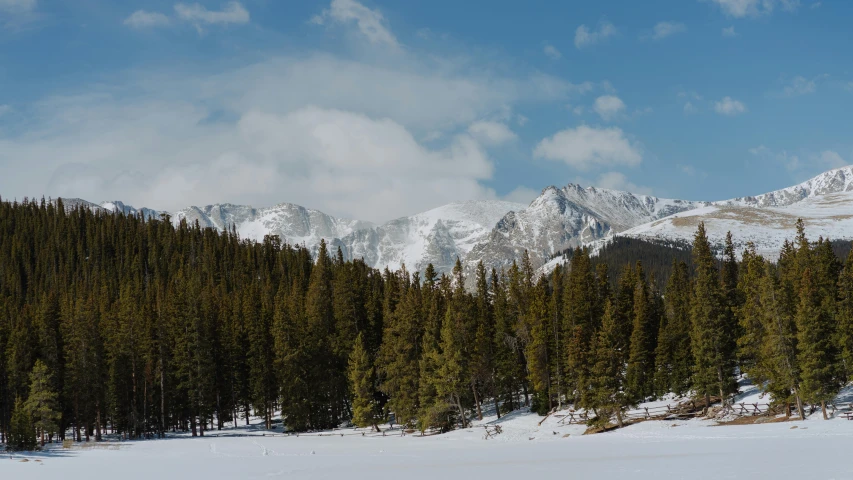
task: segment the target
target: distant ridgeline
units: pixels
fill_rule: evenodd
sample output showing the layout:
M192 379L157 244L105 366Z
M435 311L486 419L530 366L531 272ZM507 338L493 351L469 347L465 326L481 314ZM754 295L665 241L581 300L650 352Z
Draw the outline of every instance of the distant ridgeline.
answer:
M768 261L748 250L739 261L730 242L719 258L712 252L702 223L691 247L617 238L592 261L584 250L571 253L569 264L537 279L528 255L504 272L475 268L474 291L466 290L463 265L440 277L430 265L425 274L373 269L360 260L348 261L322 243L315 261L309 251L268 236L261 242L237 239L236 234L140 217L42 202L0 203L0 439L11 449L32 448L37 432L44 438L100 439L105 431L139 439L184 430L197 435L259 415L270 428L277 411L290 431L321 430L351 422L367 428L393 415L398 423L423 430L447 430L480 415L483 402L496 404L499 415L528 405L542 414L561 404L597 412L592 424L621 423L623 412L634 404L672 392L710 401L711 395L726 398L736 391L735 372L745 372L783 405L829 402L853 374L853 260L838 261L840 247L825 241L809 243L801 223L779 258Z

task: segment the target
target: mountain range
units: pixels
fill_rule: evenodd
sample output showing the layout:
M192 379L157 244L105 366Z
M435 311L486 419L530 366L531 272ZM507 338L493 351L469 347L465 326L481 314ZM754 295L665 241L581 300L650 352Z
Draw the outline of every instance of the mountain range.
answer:
M333 217L320 211L288 203L262 208L224 203L200 207L192 206L170 214L173 222L198 222L201 227L235 231L243 238L262 240L265 235L277 235L286 243L303 245L315 252L321 239L325 239L333 251L339 247L346 258L362 258L372 267L396 269L404 265L411 271L421 271L431 262L439 272L450 272L458 256L469 272L480 260L488 267L505 267L520 259L524 251L528 251L534 267L547 269L561 260L553 258L556 253L575 246L598 245L616 236L681 241L691 241L699 222L705 222L711 243L720 246L730 230L739 250L752 241L760 252L773 259L786 238L793 238L795 219L804 218L809 236L853 240L853 165L826 172L798 185L759 195L712 202L678 200L573 184L560 188L549 186L528 205L496 200L488 200L454 203L378 225L363 221ZM67 206L84 205L93 209L156 218L165 212L144 208L135 208L117 200L96 204L78 199L63 199Z

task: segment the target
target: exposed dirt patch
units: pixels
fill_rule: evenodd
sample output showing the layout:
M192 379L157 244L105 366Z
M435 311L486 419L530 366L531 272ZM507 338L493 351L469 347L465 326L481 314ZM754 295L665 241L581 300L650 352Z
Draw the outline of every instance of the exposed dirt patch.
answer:
M757 416L744 416L728 421L723 421L718 423L718 426L737 425L746 425L772 423L781 423L791 421L791 418L787 417L774 417L763 415L759 415Z
M588 435L607 432L615 430L619 428L616 424L609 424L604 427L589 427L582 435ZM650 421L643 419L632 419L623 421L623 428L632 425L646 421Z

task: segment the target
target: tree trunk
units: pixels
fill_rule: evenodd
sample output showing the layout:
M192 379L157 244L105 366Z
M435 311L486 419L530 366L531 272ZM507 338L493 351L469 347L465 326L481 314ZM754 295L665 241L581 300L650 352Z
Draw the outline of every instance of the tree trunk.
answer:
M806 420L804 408L802 401L798 392L796 394L795 392L795 397L798 410L799 413L801 418L801 422Z
M825 401L822 401L821 404L822 413L823 417L824 420L828 420L827 410Z
M467 425L467 420L465 416L464 411L461 405L461 401L459 396L455 394L453 395L454 399L462 421L462 424L463 428L467 428L468 424Z
M477 414L478 416L478 420L482 421L483 419L482 411L479 396L476 388L474 383L472 382L471 386L476 406Z
M101 413L99 404L98 404L96 412L96 436L95 434L96 441L100 442L102 440L101 423Z
M623 423L621 408L617 408L616 411L616 415L618 427L621 428L624 426Z

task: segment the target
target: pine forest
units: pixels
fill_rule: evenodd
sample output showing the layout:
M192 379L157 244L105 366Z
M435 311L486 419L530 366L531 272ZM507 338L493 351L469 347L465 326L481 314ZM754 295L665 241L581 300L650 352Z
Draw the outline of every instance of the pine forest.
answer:
M566 254L567 264L540 276L527 257L499 271L480 264L468 272L458 260L451 275L438 275L431 265L422 272L376 270L322 244L316 254L268 235L262 243L239 239L234 231L222 233L195 225L73 208L45 200L0 203L0 440L14 450L60 440L95 441L110 433L130 439L156 438L180 431L200 436L262 417L267 429L281 421L289 432L317 431L351 423L368 429L390 420L416 431L446 431L466 425L489 405L500 415L527 406L542 415L568 404L591 412L589 424L621 423L624 412L636 404L674 392L708 404L732 397L743 374L793 412L812 404L825 406L853 376L853 255L841 261L836 254L840 247L825 239L808 239L801 221L777 258L762 258L751 245L739 253L729 239L723 252L712 251L701 223L692 244L670 249L608 247L597 256L579 248Z

